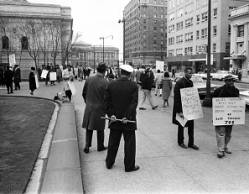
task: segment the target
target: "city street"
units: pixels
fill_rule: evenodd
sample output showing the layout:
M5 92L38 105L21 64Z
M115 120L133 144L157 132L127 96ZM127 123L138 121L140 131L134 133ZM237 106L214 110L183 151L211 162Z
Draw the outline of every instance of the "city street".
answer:
M83 115L84 107L83 99L81 95L83 86L83 82L75 82L77 87L78 94L74 97L79 143L79 147L81 154L82 175L84 191L87 193L167 193L198 193L202 192L213 193L249 193L249 166L249 144L248 140L249 136L249 114L246 112L246 125L234 126L232 134L232 139L229 145L233 153L222 159L218 159L216 155L217 149L214 128L212 125L212 108L203 108L205 118L195 121L195 142L200 148L199 152L192 149L182 149L177 144L177 126L173 125L171 121L172 117L172 97L170 97L170 106L167 108L161 108L161 98L153 96L155 103L159 105L158 110L153 110L147 105L147 110L137 110L138 129L136 133L137 137L137 154L136 163L140 166L140 170L132 173L125 173L123 161L123 140L122 140L113 170L106 170L105 165L106 152L96 152L96 134L93 138L93 143L89 154L83 153L85 138L85 131L81 127ZM106 129L106 136L105 143L107 146L108 140L109 129ZM185 131L185 143L187 144L188 137Z

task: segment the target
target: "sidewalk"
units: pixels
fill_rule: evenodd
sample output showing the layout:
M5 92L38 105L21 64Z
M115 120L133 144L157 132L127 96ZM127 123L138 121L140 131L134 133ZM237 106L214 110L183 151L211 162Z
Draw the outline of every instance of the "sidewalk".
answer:
M233 154L227 156L223 159L218 159L216 155L217 149L214 128L211 123L212 112L211 108L203 108L205 118L195 121L195 142L200 148L199 152L192 149L182 149L177 144L177 126L172 124L172 111L173 103L172 97L170 97L170 106L167 108L162 108L162 102L160 98L153 95L154 102L160 106L157 110L151 110L151 108L147 103L146 110L137 110L138 129L136 132L137 147L136 156L136 164L140 166L140 170L125 174L123 160L124 157L123 152L124 148L122 139L113 169L110 170L106 169L105 164L106 151L102 152L97 152L96 147L96 136L94 135L91 149L89 155L82 152L85 142L85 130L81 128L82 118L85 105L81 96L76 96L75 103L77 126L79 137L79 145L81 156L83 185L85 193L89 194L96 193L114 193L174 193L249 193L249 175L248 171L249 151L249 114L246 115L246 124L241 126L234 126L232 139L230 144ZM105 138L105 146L108 142L109 129L106 129ZM188 135L185 129L185 142L187 145ZM77 87L81 92L82 86L78 84Z
M50 143L47 149L48 154L48 158L42 158L42 166L36 163L36 167L33 172L34 176L32 176L28 186L27 193L61 193L83 193L82 182L80 171L80 166L78 145L75 121L75 112L74 108L73 103L60 103L58 115L56 119L56 123L52 135L52 141L44 138L44 144ZM34 97L39 97L48 99L52 100L57 93L61 91L63 87L61 82L58 84L57 82L55 86L45 86L45 82L41 82L39 89L35 90ZM11 95L26 96L30 96L28 88L28 82L21 82L21 91L16 91ZM0 89L0 95L8 95L5 88L4 90ZM38 160L40 160L40 156L39 154ZM42 149L41 152L45 152Z

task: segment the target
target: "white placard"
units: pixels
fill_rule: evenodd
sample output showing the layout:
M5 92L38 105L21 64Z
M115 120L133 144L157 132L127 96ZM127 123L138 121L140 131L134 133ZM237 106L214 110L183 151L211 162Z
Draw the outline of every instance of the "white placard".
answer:
M56 72L50 72L49 77L50 77L50 81L56 81L57 80L56 77Z
M48 70L44 70L46 69L42 70L41 78L46 78L48 73Z
M156 61L156 70L160 70L162 73L164 70L164 61Z
M16 63L15 56L15 54L10 54L9 57L9 63L12 68Z
M231 97L229 98L214 98L212 99L213 113L213 124L214 126L225 125L236 125L245 124L245 100L237 97Z
M183 113L184 117L188 120L192 120L201 118L203 117L203 113L202 109L198 92L198 89L194 87L190 87L188 88L184 88L180 89L182 106Z
M37 74L35 74L35 79L36 87L38 90L39 86L39 83Z
M70 81L68 81L68 84L72 94L73 95L77 94L76 93L76 88L74 82Z

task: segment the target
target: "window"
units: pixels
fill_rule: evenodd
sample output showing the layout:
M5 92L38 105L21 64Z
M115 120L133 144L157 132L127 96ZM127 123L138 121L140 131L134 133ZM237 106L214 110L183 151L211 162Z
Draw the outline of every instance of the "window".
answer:
M216 36L217 34L217 26L213 26L213 36Z
M183 35L178 35L180 36L176 36L176 43L182 43L183 41Z
M178 31L183 29L183 22L180 22L176 24L176 30Z
M217 8L214 8L213 11L213 17L216 18L217 18Z
M21 40L21 46L22 50L28 50L28 38L26 37L22 37Z
M168 32L170 32L168 33L174 32L175 25L170 25L169 28Z
M192 55L193 49L193 47L186 47L185 50L185 55Z
M231 25L229 23L228 28L228 34L230 37L231 33Z
M174 56L174 49L170 50L168 50L168 56Z
M203 13L202 14L202 22L204 22L208 20L208 14L209 13L205 12Z
M185 40L186 42L194 40L193 39L193 32L189 32L191 33L186 33L185 36Z
M244 35L244 25L240 25L238 26L237 37L243 37Z
M230 53L230 42L226 42L225 45L225 51L226 53Z
M193 17L186 20L185 21L185 27L189 27L193 25L193 18Z
M199 24L200 20L200 15L196 15L196 23Z
M200 37L200 31L198 29L196 32L196 39L198 40Z
M213 43L213 53L216 53L216 43Z
M174 39L175 41L174 37L172 37L168 39L168 45L174 45Z
M2 49L7 49L8 51L9 47L9 38L7 36L3 36L2 39Z
M207 30L207 28L203 29L201 31L201 37L202 39L207 38L207 33L208 35Z
M182 53L183 49L181 47L180 49L176 49L176 56L182 56L184 54Z

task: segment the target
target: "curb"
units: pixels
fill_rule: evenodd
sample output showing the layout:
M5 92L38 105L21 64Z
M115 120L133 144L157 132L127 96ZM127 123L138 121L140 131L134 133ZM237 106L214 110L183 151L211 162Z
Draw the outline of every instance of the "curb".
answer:
M44 174L46 167L50 150L52 143L53 136L56 123L58 115L60 108L60 104L57 102L50 99L35 97L36 98L41 99L48 100L52 101L55 105L55 108L48 127L46 134L45 134L43 142L37 159L33 168L31 176L24 193L29 194L38 194L40 191Z

